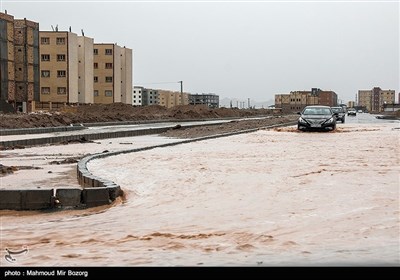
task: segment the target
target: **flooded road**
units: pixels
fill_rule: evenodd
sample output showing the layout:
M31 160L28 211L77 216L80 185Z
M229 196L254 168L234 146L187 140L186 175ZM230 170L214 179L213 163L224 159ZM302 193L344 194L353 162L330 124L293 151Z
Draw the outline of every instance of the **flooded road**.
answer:
M1 265L34 266L196 266L321 265L383 264L400 265L399 216L400 131L399 123L374 119L370 114L359 114L355 117L347 117L345 124L338 124L337 132L319 133L301 133L293 127L262 130L252 133L117 156L91 162L88 167L96 175L108 178L120 184L126 194L126 199L110 207L42 213L1 211ZM17 257L15 263L10 263L4 258L6 248L15 250L28 249L27 253Z

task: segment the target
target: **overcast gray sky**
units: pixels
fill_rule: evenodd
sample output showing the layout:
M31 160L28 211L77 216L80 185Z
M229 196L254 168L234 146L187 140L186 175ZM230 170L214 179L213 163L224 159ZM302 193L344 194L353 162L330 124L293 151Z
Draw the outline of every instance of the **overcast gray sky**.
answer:
M184 90L191 93L217 93L222 98L226 97L262 101L273 99L275 93L286 93L296 90L308 90L314 87L335 91L343 101L354 100L358 89L370 89L375 86L396 90L396 101L400 86L399 77L399 1L374 2L356 1L349 2L281 1L221 1L217 2L203 1L190 2L166 1L143 2L139 1L36 1L0 0L1 9L18 18L25 18L39 22L41 30L49 30L58 24L59 30L67 30L71 26L73 32L79 33L82 28L86 36L94 38L95 42L109 42L132 48L134 52L134 84L148 87L181 90L178 81L183 80ZM173 82L168 84L143 84Z

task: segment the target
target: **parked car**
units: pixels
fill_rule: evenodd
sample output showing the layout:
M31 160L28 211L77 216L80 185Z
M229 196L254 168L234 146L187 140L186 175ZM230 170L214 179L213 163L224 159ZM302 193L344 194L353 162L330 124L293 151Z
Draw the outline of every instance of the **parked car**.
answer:
M357 112L354 108L350 108L349 110L348 108L347 115L350 116L356 116Z
M331 107L332 112L338 114L335 114L336 120L337 121L341 121L342 124L343 122L344 124L345 120L346 113L343 107Z
M337 113L333 113L329 106L306 106L301 113L299 112L300 116L298 120L298 130L325 130L327 129L332 130L336 130L336 117Z

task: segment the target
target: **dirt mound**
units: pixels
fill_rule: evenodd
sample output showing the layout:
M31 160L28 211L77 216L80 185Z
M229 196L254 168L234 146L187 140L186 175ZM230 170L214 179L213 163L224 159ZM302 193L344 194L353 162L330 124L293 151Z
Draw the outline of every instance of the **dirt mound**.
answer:
M111 104L99 104L72 106L66 106L58 111L50 112L36 112L28 114L16 113L18 114L0 114L0 128L18 128L45 127L66 126L75 124L99 122L131 121L156 120L175 119L179 120L186 119L201 119L254 116L274 114L272 110L262 109L217 108L213 109L203 105L186 105L178 106L168 109L165 107L157 105L138 107L121 103L115 103Z

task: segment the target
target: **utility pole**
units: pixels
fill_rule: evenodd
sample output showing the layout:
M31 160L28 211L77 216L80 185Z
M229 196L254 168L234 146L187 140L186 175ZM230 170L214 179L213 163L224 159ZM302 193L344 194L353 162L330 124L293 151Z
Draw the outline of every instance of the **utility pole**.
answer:
M183 89L183 81L178 81L179 84L180 82L180 86L181 98L181 105L184 105Z
M180 83L180 90L182 94L183 92L183 81L179 81L178 83Z

